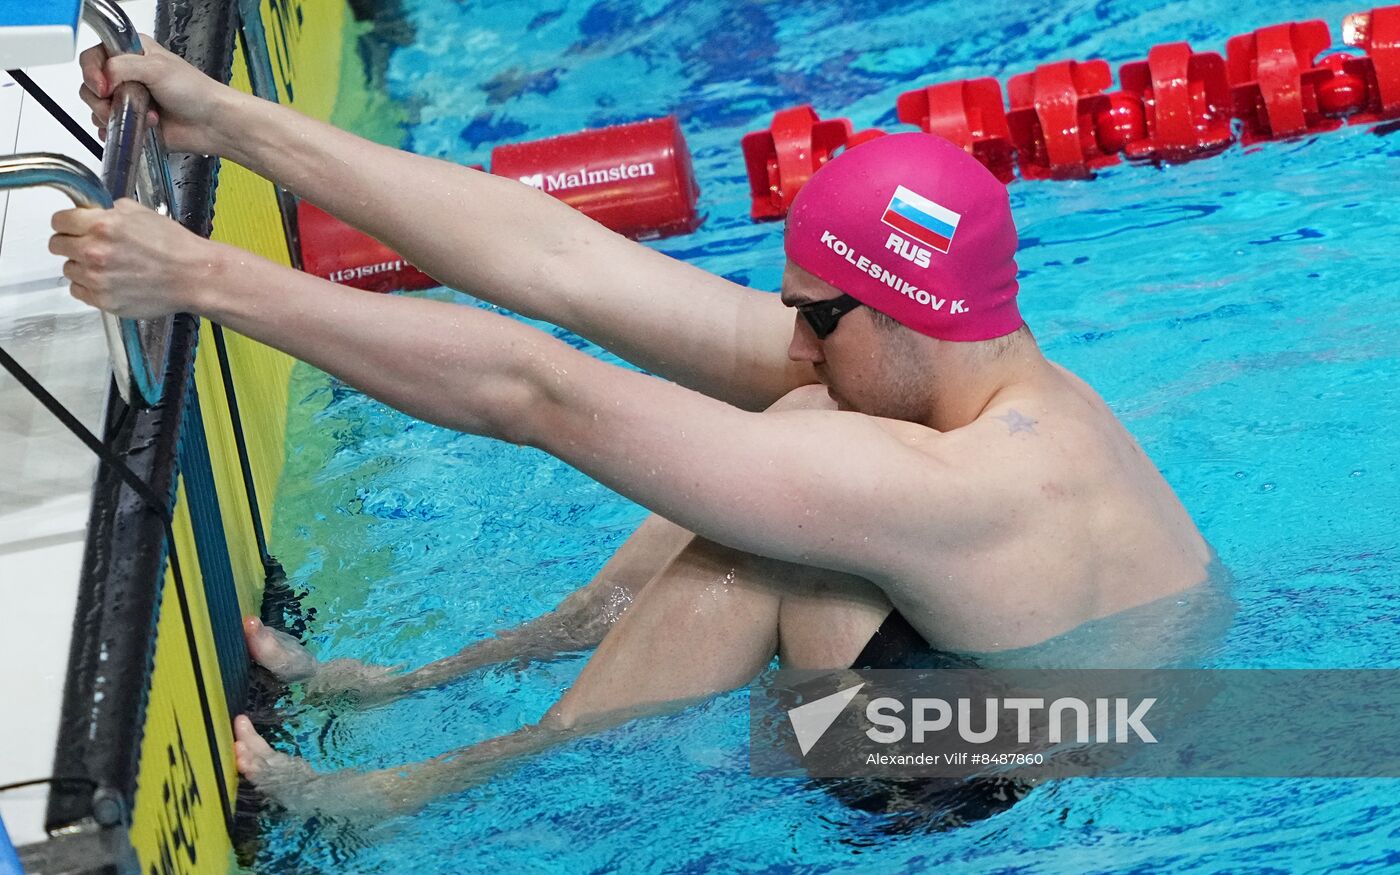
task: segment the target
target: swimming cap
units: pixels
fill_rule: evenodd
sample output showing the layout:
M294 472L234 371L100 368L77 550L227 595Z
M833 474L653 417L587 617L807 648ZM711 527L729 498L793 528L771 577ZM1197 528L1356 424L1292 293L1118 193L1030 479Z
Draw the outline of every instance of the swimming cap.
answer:
M1024 324L1017 306L1016 232L1005 185L963 149L933 134L906 133L879 137L840 154L817 171L796 196L787 220L785 247L787 258L799 267L906 326L925 335L952 341L979 341L1010 334Z

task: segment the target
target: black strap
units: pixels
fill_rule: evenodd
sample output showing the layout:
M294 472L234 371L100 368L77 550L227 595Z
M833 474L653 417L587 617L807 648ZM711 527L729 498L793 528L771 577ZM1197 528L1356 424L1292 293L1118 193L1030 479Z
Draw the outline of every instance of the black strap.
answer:
M223 779L223 769L207 691L184 580L180 565L172 524L173 509L119 457L98 438L2 347L0 347L0 365L7 371L71 432L122 478L158 514L167 544L170 567L183 616L185 636L189 650L212 762L219 778L216 782L226 822L231 826L233 821L232 803Z
M56 786L67 785L80 785L95 790L99 785L90 778L77 776L69 777L51 776L40 778L8 783L0 786L0 793L21 789L33 786L48 785Z
M210 326L213 337L234 438L247 497L254 534L266 577L271 578L279 576L285 577L278 562L269 553L248 449L237 398L237 391L231 368L225 337L221 326L211 321Z
M14 359L0 346L0 364L53 415L71 432L103 461L111 466L124 481L156 511L168 529L170 521L170 511L159 497L123 460L118 457Z
M94 137L21 70L7 70L8 75L12 78L34 99L44 108L90 152L100 160L103 156L103 148Z

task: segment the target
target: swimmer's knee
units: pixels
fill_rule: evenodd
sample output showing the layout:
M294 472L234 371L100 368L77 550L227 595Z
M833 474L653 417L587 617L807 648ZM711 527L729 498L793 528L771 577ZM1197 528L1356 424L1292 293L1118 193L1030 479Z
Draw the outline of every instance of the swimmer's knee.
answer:
M542 731L552 733L565 733L574 731L578 727L579 717L577 711L568 700L567 694L548 709L536 724L536 728Z

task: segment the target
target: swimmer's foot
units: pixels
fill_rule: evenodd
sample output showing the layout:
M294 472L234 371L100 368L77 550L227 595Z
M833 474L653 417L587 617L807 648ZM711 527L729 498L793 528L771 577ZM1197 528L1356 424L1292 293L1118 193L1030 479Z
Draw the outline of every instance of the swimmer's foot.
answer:
M269 671L284 682L295 682L308 680L317 674L318 660L291 635L266 626L256 617L248 616L242 621L249 654L256 663Z
M291 635L268 627L255 617L244 617L245 637L250 655L254 661L285 683L305 682L308 699L323 699L343 696L364 705L391 700L404 691L396 679L399 668L372 665L353 659L344 658L321 662Z
M303 759L275 750L256 731L248 717L241 715L234 720L236 765L242 777L264 795L290 811L304 814L314 812L343 816L382 816L388 811L408 808L406 799L395 798L394 787L402 782L393 773L379 772L364 773L347 770L330 773L318 773Z
M234 748L237 767L244 779L275 797L278 793L270 792L273 787L280 784L292 785L303 784L316 778L316 773L304 760L275 750L255 730L250 719L244 715L239 715L234 722L235 743Z

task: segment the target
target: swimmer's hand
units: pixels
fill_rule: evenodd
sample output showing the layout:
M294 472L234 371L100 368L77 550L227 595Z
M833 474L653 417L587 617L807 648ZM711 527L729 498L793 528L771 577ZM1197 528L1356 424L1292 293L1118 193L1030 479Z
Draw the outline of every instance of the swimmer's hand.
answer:
M160 126L169 150L215 155L223 138L217 133L218 122L229 117L228 103L244 96L206 76L187 62L160 46L153 36L141 34L141 43L145 54L110 57L101 43L82 52L79 58L84 81L79 95L92 111L92 120L104 140L110 117L113 91L123 82L134 81L146 85L158 107L149 113L148 124Z
M175 221L129 199L121 199L112 210L84 208L59 211L53 215L49 252L67 258L62 274L70 281L70 292L78 300L123 318L154 318L195 309L195 301L211 287L213 278L223 271L223 254L229 248L195 235Z

